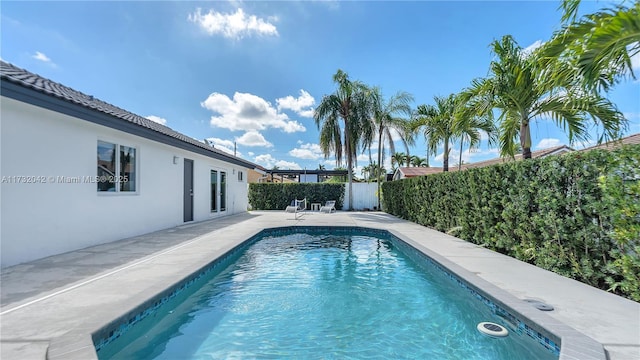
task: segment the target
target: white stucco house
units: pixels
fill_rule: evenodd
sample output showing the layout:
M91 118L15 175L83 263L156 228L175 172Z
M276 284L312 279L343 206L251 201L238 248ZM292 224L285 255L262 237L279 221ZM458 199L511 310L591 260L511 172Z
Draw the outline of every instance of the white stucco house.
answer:
M0 176L2 180L0 191L0 266L5 267L48 256L196 221L247 211L248 200L247 171L256 167L254 163L233 156L157 123L2 61L0 65L1 94L0 111Z

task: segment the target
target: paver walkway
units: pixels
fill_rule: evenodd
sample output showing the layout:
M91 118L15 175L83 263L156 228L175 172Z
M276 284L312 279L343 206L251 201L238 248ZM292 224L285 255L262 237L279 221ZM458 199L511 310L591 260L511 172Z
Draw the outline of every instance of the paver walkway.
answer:
M272 211L245 213L182 226L80 250L2 269L0 287L0 358L4 360L19 359L86 359L94 356L89 335L121 314L152 297L167 286L180 280L264 228L295 225L360 226L391 230L409 240L416 246L454 263L519 299L532 298L542 300L554 306L556 310L546 314L603 344L610 359L640 359L640 304L621 298L452 237L383 213L369 212L339 212L331 214L308 213L295 221L292 214Z

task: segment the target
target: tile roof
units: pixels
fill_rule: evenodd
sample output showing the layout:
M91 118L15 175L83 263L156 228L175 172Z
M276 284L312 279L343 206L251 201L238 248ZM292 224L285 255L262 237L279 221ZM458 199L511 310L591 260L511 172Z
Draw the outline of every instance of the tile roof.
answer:
M214 148L198 140L185 135L170 128L128 111L73 89L20 68L4 61L0 60L0 79L3 81L8 81L29 89L73 103L95 111L97 111L175 139L185 143L211 152L213 157L229 161L243 163L250 167L254 167L257 165L248 161Z
M428 175L443 172L443 167L400 167L398 169L405 178ZM522 154L518 154L513 157L515 158L505 157L501 157L473 163L465 164L462 165L462 170L473 168L478 168L519 160L522 158ZM532 158L537 158L560 153L573 151L573 149L565 145L543 149L532 152ZM457 166L449 166L449 172L459 171Z
M620 139L593 146L580 150L581 151L585 151L595 149L607 149L611 150L619 147L625 145L635 145L640 144L640 132Z
M466 169L484 167L497 164L520 160L522 159L522 154L516 154L513 158L509 157L501 157L478 162L475 163L463 164L461 168ZM559 145L561 146L552 147L534 151L530 154L532 158L538 158L543 157L557 153L567 152L574 151L573 149L565 145Z
M443 172L443 167L401 167L397 169L402 173L405 178L412 177L428 175Z

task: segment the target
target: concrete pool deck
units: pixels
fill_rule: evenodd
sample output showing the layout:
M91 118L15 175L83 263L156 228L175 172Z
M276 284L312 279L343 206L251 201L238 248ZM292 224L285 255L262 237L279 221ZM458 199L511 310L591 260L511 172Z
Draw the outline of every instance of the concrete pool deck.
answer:
M0 288L0 356L3 360L18 359L89 359L95 356L90 334L157 294L170 285L196 271L264 228L287 226L358 226L389 230L439 260L454 263L482 282L487 282L518 299L533 298L555 306L555 311L541 313L547 323L565 324L602 344L609 359L640 359L640 304L588 286L447 235L381 212L339 212L331 214L308 213L295 221L294 214L278 211L255 211L181 226L51 257L2 269ZM565 353L564 338L562 359L598 358L597 348L586 342L582 350L577 344ZM576 342L585 341L579 336L575 336Z

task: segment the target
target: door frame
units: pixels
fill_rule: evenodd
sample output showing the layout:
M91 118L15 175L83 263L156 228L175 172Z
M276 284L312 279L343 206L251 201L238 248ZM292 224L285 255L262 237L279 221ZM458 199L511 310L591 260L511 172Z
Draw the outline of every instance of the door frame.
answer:
M210 216L218 216L223 215L228 213L228 189L229 173L228 169L216 167L209 167L209 202ZM211 194L211 174L212 170L216 172L216 207L215 211L211 211ZM221 211L222 197L222 182L221 184L222 173L225 173L226 179L225 184L226 188L224 192L226 198L225 201L225 209Z

